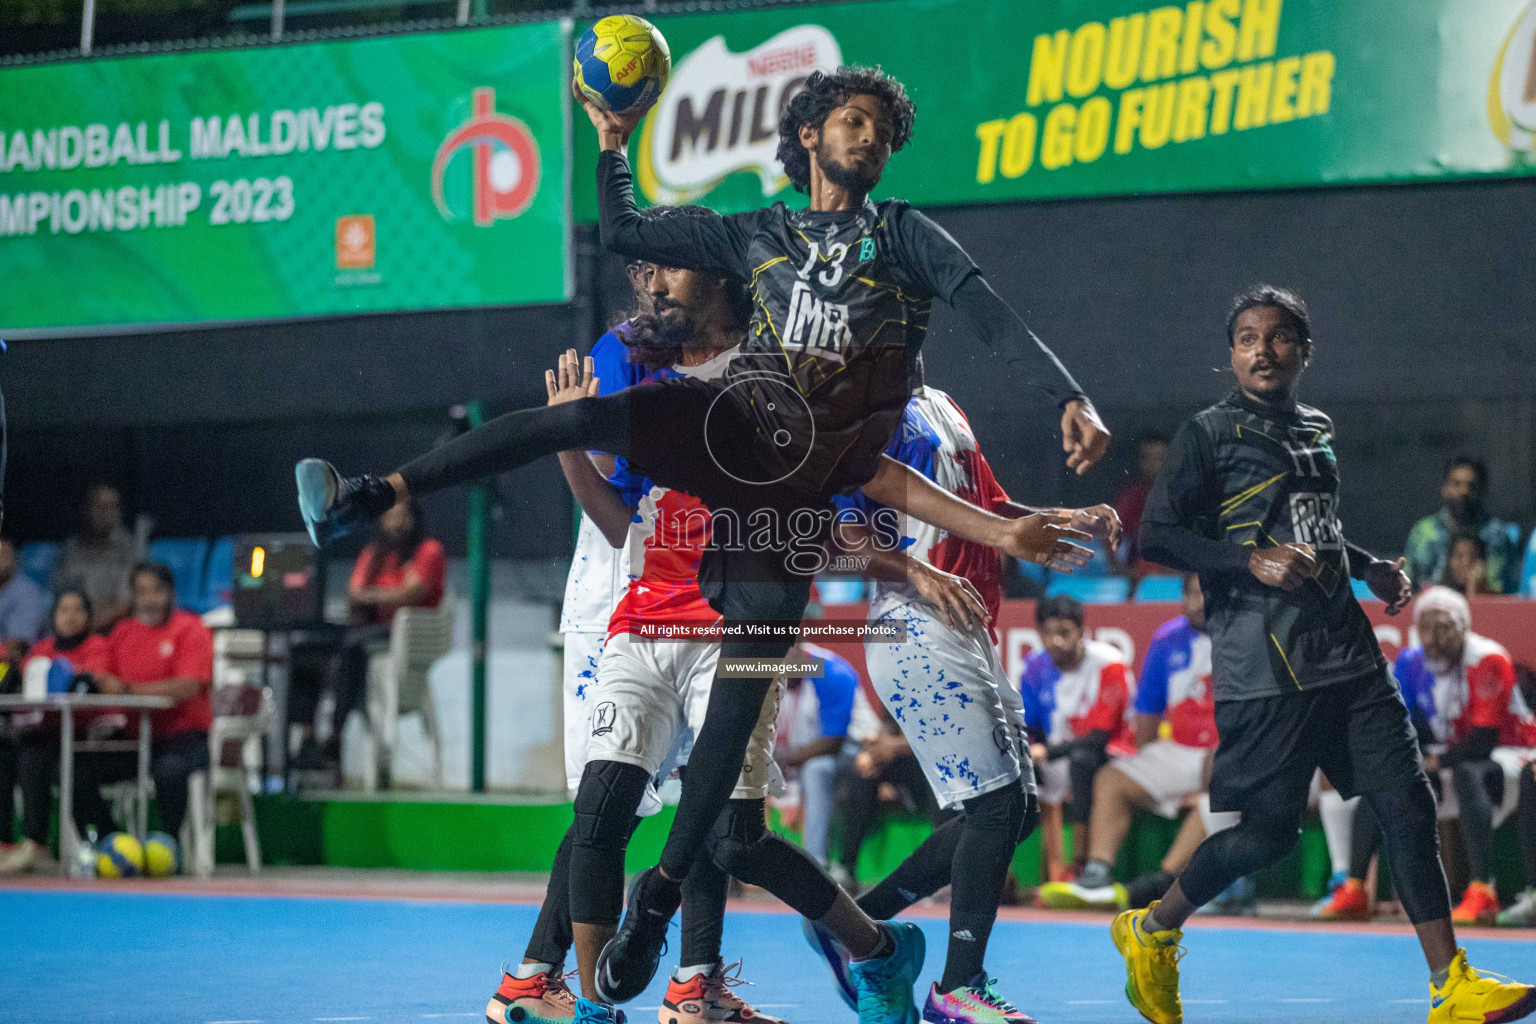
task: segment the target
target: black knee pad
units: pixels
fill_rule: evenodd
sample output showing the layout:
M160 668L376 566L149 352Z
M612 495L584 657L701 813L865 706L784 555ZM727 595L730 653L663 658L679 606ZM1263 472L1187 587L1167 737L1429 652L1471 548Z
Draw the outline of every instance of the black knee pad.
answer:
M573 846L593 848L624 848L632 834L636 820L635 813L644 794L649 777L643 769L633 765L610 761L593 761L586 764L574 803Z
M714 863L728 874L744 882L760 886L809 919L816 920L826 915L836 898L838 888L807 853L765 828L763 800L733 800L718 820L709 840Z

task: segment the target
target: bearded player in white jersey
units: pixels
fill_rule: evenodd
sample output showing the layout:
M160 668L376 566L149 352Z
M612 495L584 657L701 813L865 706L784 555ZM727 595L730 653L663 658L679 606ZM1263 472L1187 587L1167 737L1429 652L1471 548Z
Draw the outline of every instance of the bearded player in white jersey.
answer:
M940 806L964 811L939 828L889 876L858 899L859 906L874 920L887 920L946 885L952 886L948 953L941 978L930 987L921 1016L931 1024L1021 1024L1032 1020L997 993L983 963L1013 850L1038 824L1038 803L1020 696L1010 683L996 648L995 625L1001 601L1001 560L997 550L962 539L875 503L859 492L843 503L838 540L845 551L870 557L867 573L877 579L869 621L904 626L905 642L866 641L866 663L876 691L912 746ZM1021 516L1037 511L1012 502L993 474L961 409L947 393L924 385L920 359L914 373L914 391L886 453L969 503L1000 515ZM967 580L966 601L936 605L911 584L913 561ZM1120 530L1117 514L1106 505L1071 512L1073 527L1117 543ZM851 1006L852 990L846 979L846 954L824 931L810 926L806 936L830 964ZM1028 810L1021 818L1006 811L1021 804Z

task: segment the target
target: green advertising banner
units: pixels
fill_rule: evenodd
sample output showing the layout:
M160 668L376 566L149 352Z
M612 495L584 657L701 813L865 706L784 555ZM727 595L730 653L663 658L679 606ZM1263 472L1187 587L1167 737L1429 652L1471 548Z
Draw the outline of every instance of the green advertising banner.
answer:
M793 196L775 158L779 106L813 69L847 63L880 64L905 83L919 110L912 146L894 158L879 191L926 205L1182 191L1289 187L1531 173L1532 132L1536 130L1536 3L1526 0L1201 0L1160 5L1132 0L895 0L884 2L655 19L669 43L675 66L668 87L630 145L639 189L651 203L701 202L725 212ZM576 216L595 220L593 135L583 122L576 137Z
M23 335L227 320L559 301L569 299L566 27L554 23L255 49L86 61L0 70L0 330Z

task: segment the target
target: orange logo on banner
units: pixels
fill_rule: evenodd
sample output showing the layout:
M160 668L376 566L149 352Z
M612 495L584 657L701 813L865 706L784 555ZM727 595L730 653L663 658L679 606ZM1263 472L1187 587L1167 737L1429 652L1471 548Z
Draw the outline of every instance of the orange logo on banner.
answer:
M372 269L375 263L375 227L373 215L361 214L338 217L336 228L335 242L336 264L338 269Z

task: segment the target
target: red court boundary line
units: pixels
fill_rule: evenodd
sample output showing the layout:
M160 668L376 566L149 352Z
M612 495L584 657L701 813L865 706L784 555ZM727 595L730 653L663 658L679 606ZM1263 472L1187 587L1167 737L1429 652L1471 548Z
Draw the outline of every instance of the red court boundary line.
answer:
M458 893L439 888L369 890L361 887L330 884L314 886L281 881L146 879L81 881L33 876L0 880L0 892L66 892L88 894L167 895L219 898L327 899L348 901L499 905L539 905L542 892L509 890L506 894L472 890ZM1413 937L1415 932L1411 924L1384 922L1308 922L1237 917L1196 917L1187 924L1187 930L1225 930ZM1000 922L1067 924L1108 929L1111 915L1005 906L998 911ZM1457 932L1486 940L1536 943L1536 930L1461 926ZM731 899L727 905L732 911L791 915L793 911L776 901L761 899ZM919 905L906 912L907 916L935 919L947 918L948 910L943 905Z

